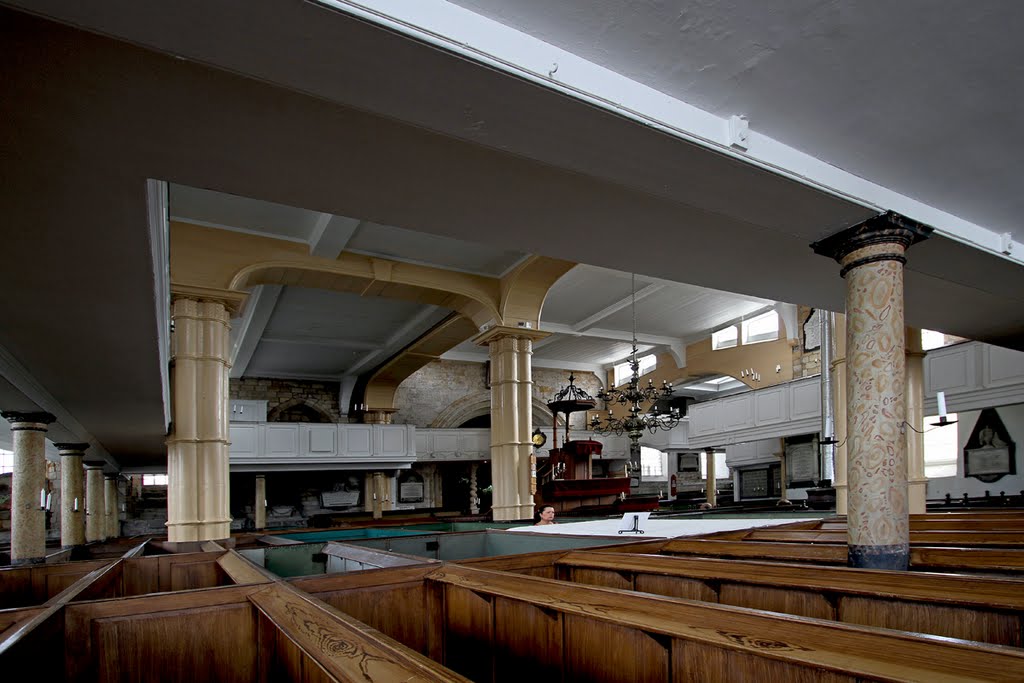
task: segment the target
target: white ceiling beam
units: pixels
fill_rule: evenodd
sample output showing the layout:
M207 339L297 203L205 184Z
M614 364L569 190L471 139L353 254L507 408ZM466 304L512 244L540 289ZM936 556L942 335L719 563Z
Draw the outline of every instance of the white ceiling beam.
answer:
M241 322L236 326L237 332L232 347L230 357L232 366L229 374L230 378L240 378L244 375L277 303L283 289L282 285L261 285L254 288L247 300Z
M359 220L342 216L338 216L322 212L317 219L309 239L310 255L331 259L336 259L345 248L361 224Z
M540 331L579 337L589 337L627 342L632 341L632 332L624 330L614 330L603 328L592 328L585 330L576 330L574 326L555 323L542 323ZM636 338L639 343L663 346L669 346L680 343L680 339L673 337L637 333Z
M630 306L634 300L632 294L615 302L594 314L576 323L572 326L575 331L586 331L598 323L621 310ZM651 284L638 291L635 295L635 300L639 301L663 289L665 284Z

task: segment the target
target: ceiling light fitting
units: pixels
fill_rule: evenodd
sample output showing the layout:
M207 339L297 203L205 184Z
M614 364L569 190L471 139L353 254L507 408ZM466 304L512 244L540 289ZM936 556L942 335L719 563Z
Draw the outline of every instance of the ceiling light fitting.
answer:
M653 434L659 430L670 430L679 424L681 416L678 408L672 408L669 412L663 413L658 410L657 401L670 398L673 394L673 388L670 382L664 381L659 389L651 379L646 387L640 386L638 351L636 332L636 301L635 274L632 274L632 350L628 361L632 371L630 379L625 387L602 390L597 394L597 398L605 402L609 415L603 420L595 415L589 425L590 429L599 434L604 435L614 434L618 436L626 433L634 447L639 447L639 441L645 430ZM623 417L615 417L611 408L613 404L627 406L627 415ZM653 404L649 412L644 412L645 403Z

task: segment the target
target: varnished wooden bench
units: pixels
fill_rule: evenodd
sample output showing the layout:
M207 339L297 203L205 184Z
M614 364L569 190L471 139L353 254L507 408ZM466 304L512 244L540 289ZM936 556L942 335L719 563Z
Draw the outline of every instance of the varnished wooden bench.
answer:
M658 552L670 555L693 555L790 562L807 562L817 564L846 565L848 556L847 545L829 544L806 544L779 542L747 541L722 541L679 538L665 542ZM1011 575L1024 573L1024 550L999 548L911 547L910 556L911 568L915 570L971 572L988 572Z
M443 632L430 643L432 656L477 681L662 681L704 683L747 681L927 681L931 683L1019 680L1024 667L1024 651L1015 649L738 608L508 574L449 564L427 575L442 617Z
M875 571L836 567L700 558L610 554L575 550L555 561L556 578L569 581L840 621L1019 647L1024 643L1024 580L945 574Z

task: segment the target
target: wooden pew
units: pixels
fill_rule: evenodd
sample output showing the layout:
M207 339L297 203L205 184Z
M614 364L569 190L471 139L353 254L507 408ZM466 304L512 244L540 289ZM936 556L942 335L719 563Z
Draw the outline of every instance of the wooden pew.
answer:
M0 569L0 609L40 605L60 593L80 579L97 569L110 564L112 560L103 559L70 562L54 564L39 564L14 567Z
M1004 579L962 575L875 571L836 567L700 558L609 554L574 550L555 561L557 578L568 581L793 614L857 624L902 630L1018 647L1024 646L1024 580Z
M715 557L733 557L743 559L838 565L847 565L848 549L846 545L823 544L804 545L796 543L749 541L722 541L678 538L668 541L662 545L660 553L670 555L695 555ZM910 561L912 570L970 572L984 573L988 572L1010 575L1024 574L1024 550L1018 549L983 548L959 548L919 547L911 546Z
M755 610L580 585L448 564L426 576L443 619L443 631L431 639L431 656L477 681L661 681L698 683L749 681L927 681L931 683L1019 680L1024 667L1024 651L1015 649L763 612Z
M388 551L379 550L362 546L331 541L324 546L322 552L328 556L327 565L327 573L334 573L413 565L427 563L437 563L438 560Z
M1024 548L1024 536L1018 531L1009 530L995 531L929 530L925 531L911 531L909 537L911 545L974 547L986 546L991 547ZM808 543L822 543L843 544L849 542L846 530L798 530L754 529L747 532L743 540L775 542Z

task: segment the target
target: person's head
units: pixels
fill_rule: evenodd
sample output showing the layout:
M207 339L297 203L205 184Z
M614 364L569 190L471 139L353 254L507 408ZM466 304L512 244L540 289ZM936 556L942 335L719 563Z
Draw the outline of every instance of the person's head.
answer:
M541 506L539 513L539 517L541 522L552 522L555 516L555 510L553 506L549 505Z

